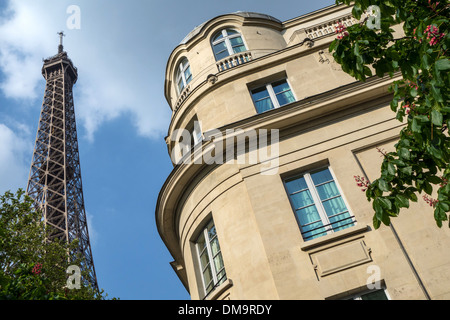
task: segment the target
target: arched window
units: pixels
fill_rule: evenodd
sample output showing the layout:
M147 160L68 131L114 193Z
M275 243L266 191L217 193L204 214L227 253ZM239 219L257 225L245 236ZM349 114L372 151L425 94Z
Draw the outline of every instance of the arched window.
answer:
M179 64L176 72L175 79L177 86L178 94L180 94L187 85L192 80L192 76L189 63L187 59L188 58L183 58Z
M218 61L230 55L247 50L243 41L241 34L237 31L233 29L228 28L222 30L214 35L211 42L216 61Z

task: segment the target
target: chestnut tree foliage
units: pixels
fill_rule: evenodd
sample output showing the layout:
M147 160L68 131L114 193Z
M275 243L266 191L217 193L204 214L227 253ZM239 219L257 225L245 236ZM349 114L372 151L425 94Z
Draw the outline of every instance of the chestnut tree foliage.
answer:
M69 265L79 265L81 257L71 253L69 259L68 252L74 252L77 245L76 240L69 244L57 241L46 241L48 229L42 220L42 213L34 208L32 199L24 194L23 190L19 189L15 194L8 192L0 196L0 300L92 300L103 299L100 292L81 281L80 289L71 289L67 288L68 275L66 271Z
M450 122L449 90L450 86L448 73L450 69L449 52L450 41L449 28L450 6L447 0L389 0L337 0L336 4L352 5L352 15L361 22L347 28L341 25L335 31L340 34L331 44L329 48L336 62L340 64L343 70L358 80L363 81L372 76L397 78L390 87L393 97L390 106L397 119L405 124L401 131L393 152L380 151L384 157L379 178L371 182L359 181L359 185L363 185L368 201L371 201L374 211L373 224L375 228L379 228L381 224L390 225L390 219L399 215L401 208L408 208L411 201L416 202L420 196L433 208L435 221L439 227L448 219L450 204L450 170L449 166L450 150L449 130ZM395 33L393 27L398 26L403 29L403 34Z

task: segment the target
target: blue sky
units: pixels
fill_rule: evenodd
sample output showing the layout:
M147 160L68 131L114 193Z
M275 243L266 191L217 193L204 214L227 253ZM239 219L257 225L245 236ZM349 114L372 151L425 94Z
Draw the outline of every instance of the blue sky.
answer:
M79 0L0 0L0 193L26 187L40 112L45 82L41 75L42 60L57 53L58 31L65 31L64 47L77 68L79 75L74 91L84 196L94 261L99 285L109 296L123 299L168 300L189 299L189 295L168 263L173 260L160 238L155 225L155 206L159 191L173 167L164 142L170 119L170 109L163 95L164 74L167 60L171 52L194 27L218 15L240 11L265 13L284 21L332 4L334 0L294 1L229 0L225 3L212 1ZM80 29L69 29L66 22L72 14L66 10L71 4L80 7Z

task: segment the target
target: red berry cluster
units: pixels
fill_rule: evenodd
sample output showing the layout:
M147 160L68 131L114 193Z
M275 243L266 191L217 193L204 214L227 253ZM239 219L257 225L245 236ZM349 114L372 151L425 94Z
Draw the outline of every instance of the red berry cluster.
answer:
M335 32L338 34L337 39L341 40L341 39L350 34L346 31L347 27L344 24L340 22L335 27Z
M42 270L42 264L38 263L36 263L33 268L32 271L32 272L34 275L38 275L41 274Z
M364 177L360 177L359 175L355 175L354 178L357 183L358 188L359 187L363 187L361 189L363 192L366 191L370 184Z
M405 110L405 113L408 114L414 109L415 105L414 103L410 104L408 102L402 106Z
M432 4L431 5L431 0L428 0L428 7L432 9L434 11L435 11L437 6L438 6L440 2L436 2Z
M448 183L448 179L447 179L442 176L441 175L442 183L440 183L440 187L443 187L447 185Z
M432 46L438 43L445 35L444 33L439 33L439 28L435 26L429 24L424 32L424 34L427 34L427 39Z
M429 204L429 206L430 206L434 207L438 202L438 200L431 198L426 195L424 195L423 198L425 202Z

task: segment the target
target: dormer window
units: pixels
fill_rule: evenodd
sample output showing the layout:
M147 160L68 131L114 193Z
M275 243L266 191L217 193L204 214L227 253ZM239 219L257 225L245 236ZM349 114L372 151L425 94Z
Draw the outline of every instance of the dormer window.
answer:
M176 75L175 77L177 86L178 94L180 94L183 90L189 83L192 79L192 76L189 63L187 59L188 58L183 58L179 64L177 68Z
M216 33L211 42L216 61L218 61L230 55L241 52L247 50L242 38L241 34L237 31L233 29L228 28L220 31L221 32Z

